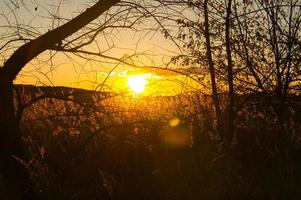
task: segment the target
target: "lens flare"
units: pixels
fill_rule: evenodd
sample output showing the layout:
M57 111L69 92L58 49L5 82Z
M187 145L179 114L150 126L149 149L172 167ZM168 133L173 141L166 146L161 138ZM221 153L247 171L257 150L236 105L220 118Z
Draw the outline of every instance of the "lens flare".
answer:
M174 119L169 120L169 126L174 127L178 126L180 122L181 121L177 118L172 118Z

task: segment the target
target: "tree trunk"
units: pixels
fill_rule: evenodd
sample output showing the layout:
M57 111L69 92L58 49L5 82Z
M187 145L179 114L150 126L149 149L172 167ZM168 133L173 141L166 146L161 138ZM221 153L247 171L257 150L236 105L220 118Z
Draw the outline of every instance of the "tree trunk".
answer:
M70 36L91 22L96 19L102 14L116 4L120 2L120 0L109 0L103 1L99 0L99 1L85 11L66 23L59 27L46 33L35 39L25 44L19 48L11 55L0 69L0 73L5 74L5 78L8 80L13 81L26 64L46 50L51 49L68 37Z
M227 124L227 135L225 139L226 139L226 148L229 148L232 142L234 133L234 96L233 75L233 67L231 49L230 28L231 23L230 22L230 16L232 11L231 8L232 4L232 0L229 0L228 3L227 7L227 11L225 25L225 41L226 45L227 61L228 66L227 67L227 72L228 90L229 103L227 111L228 115Z
M9 199L34 199L32 189L32 184L25 166L22 165L20 161L25 159L24 153L25 153L19 128L14 111L13 86L13 81L26 64L30 62L34 58L44 51L51 48L60 42L88 24L110 8L121 1L119 0L99 0L91 7L73 19L61 26L42 35L34 40L32 40L19 48L11 55L0 69L0 169L8 187L9 193L16 196L9 197Z
M205 30L206 48L206 55L207 57L210 74L212 91L212 99L215 107L215 111L217 120L217 131L219 135L223 138L223 136L224 136L222 132L223 126L222 122L221 111L216 83L215 70L212 55L211 49L210 32L208 12L208 0L205 0L204 3L204 18Z
M14 112L13 97L13 81L8 81L1 73L0 78L0 132L0 169L7 186L7 191L10 199L33 199L33 193L32 184L30 180L29 175L25 167L21 164L20 160L25 160L24 147L20 133L19 127L17 125L15 116Z

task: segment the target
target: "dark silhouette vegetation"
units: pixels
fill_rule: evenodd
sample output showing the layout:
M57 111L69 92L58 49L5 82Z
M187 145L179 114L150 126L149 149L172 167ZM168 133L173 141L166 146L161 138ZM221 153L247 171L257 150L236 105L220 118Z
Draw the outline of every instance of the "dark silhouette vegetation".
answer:
M16 86L14 91L22 97L20 103L28 105L23 111L20 123L22 135L26 145L28 161L24 163L35 185L35 189L45 199L201 199L297 199L300 195L301 155L300 150L301 110L300 97L296 95L291 96L290 109L294 111L290 116L290 122L287 128L291 134L288 143L285 142L286 162L283 161L281 150L283 142L278 135L279 125L274 107L280 103L275 98L267 94L258 94L251 99L237 115L235 139L229 151L231 156L224 154L221 140L216 133L215 117L211 97L197 94L157 97L145 97L140 100L111 93L99 93L78 89L55 87ZM236 102L244 101L244 96L236 96ZM179 118L179 123L174 126L170 121ZM17 108L22 108L17 102ZM45 95L49 97L38 98Z

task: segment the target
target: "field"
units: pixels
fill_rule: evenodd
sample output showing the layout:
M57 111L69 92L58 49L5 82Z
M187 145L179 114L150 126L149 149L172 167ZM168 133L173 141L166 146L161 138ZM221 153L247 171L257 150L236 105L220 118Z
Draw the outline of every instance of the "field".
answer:
M39 87L19 85L15 87L16 98L15 102L19 116L22 135L28 150L27 155L29 162L21 161L29 171L36 188L43 199L167 199L174 200L189 199L297 199L301 194L301 155L300 150L301 118L301 107L298 96L291 96L289 123L286 124L286 132L280 132L276 111L272 105L279 103L265 93L255 96L238 96L236 100L243 105L237 114L235 136L230 148L226 152L221 138L216 132L216 121L214 117L211 97L198 94L184 94L175 96L133 97L110 93L99 93L91 91L61 87Z

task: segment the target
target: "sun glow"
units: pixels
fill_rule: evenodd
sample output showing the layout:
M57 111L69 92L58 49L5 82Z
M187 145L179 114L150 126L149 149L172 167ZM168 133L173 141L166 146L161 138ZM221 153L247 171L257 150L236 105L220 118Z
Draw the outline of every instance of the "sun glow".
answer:
M127 81L127 82L129 89L133 91L134 93L139 94L143 92L144 91L147 84L147 80L145 76L146 75L134 75L132 76L128 76Z

